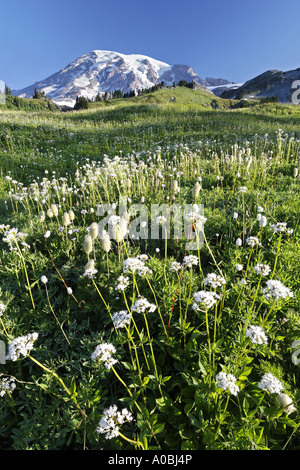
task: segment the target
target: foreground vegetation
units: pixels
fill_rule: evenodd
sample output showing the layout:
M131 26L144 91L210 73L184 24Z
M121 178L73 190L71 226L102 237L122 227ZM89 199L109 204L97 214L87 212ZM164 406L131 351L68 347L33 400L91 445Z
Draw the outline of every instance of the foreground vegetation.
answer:
M218 100L217 110L198 93L197 102L186 104L183 95L194 90L175 90L175 101L160 90L150 96L100 103L85 111L62 113L51 110L33 112L0 110L1 208L0 332L6 351L5 364L0 364L0 449L91 449L231 450L299 449L299 368L295 346L300 338L299 299L299 160L300 128L298 107L268 104L233 110L229 102ZM171 238L164 239L166 221L161 217L161 239L151 239L151 223L140 226L140 236L136 236L134 204L141 204L151 213L151 204L169 208ZM182 237L174 236L173 204L183 209L188 203L190 210L184 220L188 229ZM189 252L186 245L201 221L203 225L203 246ZM128 210L118 218L120 197L125 198ZM107 236L98 227L104 215L108 215ZM110 204L111 214L105 212L106 204Z

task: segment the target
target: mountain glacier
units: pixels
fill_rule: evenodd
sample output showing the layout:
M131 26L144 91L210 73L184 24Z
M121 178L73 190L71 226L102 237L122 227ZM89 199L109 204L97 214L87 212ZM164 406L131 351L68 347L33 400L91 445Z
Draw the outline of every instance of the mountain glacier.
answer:
M45 93L45 96L59 105L73 107L77 96L83 96L89 99L94 99L98 94L102 95L106 92L110 93L116 90L120 90L124 93L146 89L164 81L168 87L183 80L194 83L205 88L216 84L220 80L220 85L229 82L223 79L201 79L189 65L171 65L144 55L136 54L125 55L117 52L101 50L94 50L78 58L51 76L20 90L12 90L12 95L29 98L33 96L35 89Z

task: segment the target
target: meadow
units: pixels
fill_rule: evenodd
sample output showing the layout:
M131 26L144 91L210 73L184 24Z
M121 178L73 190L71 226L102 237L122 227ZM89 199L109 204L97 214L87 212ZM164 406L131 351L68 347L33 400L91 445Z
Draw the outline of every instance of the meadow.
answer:
M300 345L299 290L300 237L299 226L300 193L299 188L300 111L293 105L261 104L240 108L218 98L216 110L210 104L211 98L201 92L175 90L167 94L160 91L144 97L100 103L85 111L61 112L54 110L0 110L0 334L2 358L0 362L0 450L299 450L300 362L297 351ZM158 204L169 217L168 235L164 215L139 226L136 207L150 209ZM185 231L181 237L175 234L174 207L190 207L185 217ZM156 221L162 236L151 238L151 226ZM118 211L121 197L128 207L121 215ZM197 249L189 250L191 236L198 241Z

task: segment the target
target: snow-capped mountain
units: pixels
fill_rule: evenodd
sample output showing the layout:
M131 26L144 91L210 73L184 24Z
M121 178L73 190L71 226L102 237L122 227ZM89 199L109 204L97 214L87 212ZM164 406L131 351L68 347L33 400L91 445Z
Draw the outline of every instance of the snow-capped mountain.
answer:
M33 96L35 89L45 93L46 97L52 100L57 104L73 107L77 96L83 96L90 99L95 98L99 94L120 90L124 93L128 93L132 90L136 91L149 88L163 81L168 87L183 80L194 82L200 86L208 87L210 84L214 85L216 81L224 79L201 79L191 67L186 65L170 65L164 62L143 55L135 54L126 55L121 53L101 50L94 50L78 58L62 69L52 75L21 90L12 90L13 95L29 98Z

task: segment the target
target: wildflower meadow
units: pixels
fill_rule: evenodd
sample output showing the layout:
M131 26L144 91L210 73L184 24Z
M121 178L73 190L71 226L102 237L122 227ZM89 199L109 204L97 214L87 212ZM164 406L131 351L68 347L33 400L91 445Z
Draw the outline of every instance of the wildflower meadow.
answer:
M125 105L121 99L86 110L63 113L55 110L0 110L0 245L1 255L0 292L0 448L19 450L291 450L300 449L299 423L300 348L299 285L300 244L299 219L300 200L299 185L300 130L297 106L267 104L241 109L212 109L199 105L142 103L128 99Z

